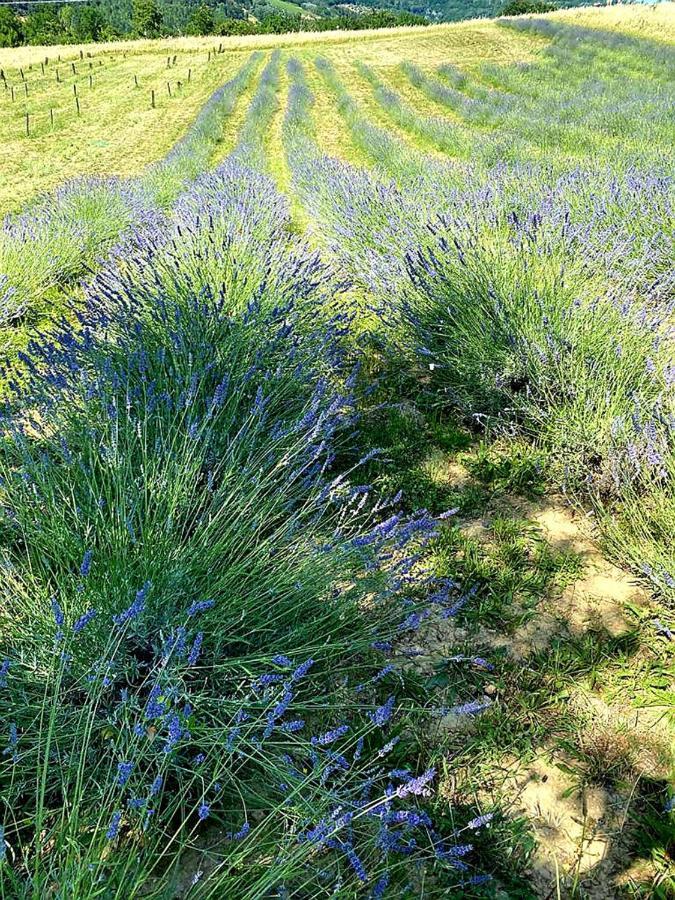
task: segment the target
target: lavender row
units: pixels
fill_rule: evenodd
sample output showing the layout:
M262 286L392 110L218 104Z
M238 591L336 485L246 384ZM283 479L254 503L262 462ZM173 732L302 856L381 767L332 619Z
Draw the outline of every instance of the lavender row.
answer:
M502 164L467 168L465 185L438 181L436 201L428 198L413 179L392 183L321 154L306 123L311 119L312 98L298 66L294 67L285 138L295 186L330 257L364 291L364 311L379 318L381 339L401 365L404 359L432 384L428 402L442 401L472 420L522 427L554 453L558 475L568 488L594 500L606 532L622 557L668 594L675 567L671 552L659 537L675 527L675 499L672 488L673 467L672 266L673 183L668 176L629 167L625 159L620 174L599 160L578 168L559 155L552 164ZM360 128L357 115L348 111L354 129Z
M73 321L33 341L23 359L27 375L1 420L2 533L7 578L0 631L0 719L8 725L0 784L6 802L0 827L0 879L9 893L41 895L57 882L79 897L101 891L118 898L149 890L170 895L186 880L198 897L332 896L339 892L400 896L418 865L451 886L480 881L470 866L471 836L490 821L487 814L437 829L426 806L437 772L404 758L407 715L401 707L393 641L416 629L430 612L409 586L425 582L415 568L427 542L444 526L424 511L404 518L393 501L376 500L358 475L365 461L352 453L359 360L353 355L350 317L341 311L327 321L325 311L343 289L317 257L289 235L287 206L267 177L229 160L182 195L170 228L144 229L128 252L103 266L86 288L86 302L72 307ZM458 601L454 585L438 585L433 607L451 614ZM468 696L457 714L474 712ZM214 831L225 836L214 848Z

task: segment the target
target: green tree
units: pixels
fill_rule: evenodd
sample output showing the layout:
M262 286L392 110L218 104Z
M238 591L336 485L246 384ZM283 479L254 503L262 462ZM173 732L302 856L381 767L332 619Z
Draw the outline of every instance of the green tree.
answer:
M545 0L509 0L501 10L500 16L515 16L534 13L536 14L554 11L558 6Z
M204 35L213 34L215 25L213 9L205 4L201 4L193 13L188 23L188 33L194 35Z
M36 9L27 16L24 23L24 30L26 42L33 45L43 44L47 45L68 42L69 34L64 29L58 14L58 7L50 5L45 5Z
M92 5L84 5L74 10L72 29L74 37L77 42L83 42L96 41L100 40L105 23L104 18L98 8Z
M20 21L13 11L10 7L0 7L0 47L14 47L21 44L23 35Z
M141 37L151 38L159 36L162 24L162 15L155 0L133 0L132 26L135 33Z

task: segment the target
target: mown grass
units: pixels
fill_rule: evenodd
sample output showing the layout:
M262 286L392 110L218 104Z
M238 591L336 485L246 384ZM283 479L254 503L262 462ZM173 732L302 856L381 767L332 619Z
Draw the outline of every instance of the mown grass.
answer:
M86 50L92 58L73 57L77 74L73 75L70 62L57 63L58 48L48 48L50 62L42 76L37 51L32 52L32 69L24 70L30 93L25 97L22 80L15 66L5 65L6 78L15 90L16 100L12 103L10 90L0 92L0 138L3 148L0 212L15 210L37 194L62 183L74 175L97 174L130 176L138 174L150 163L160 158L185 131L211 93L233 74L246 57L242 54L217 54L207 63L207 50L180 51L175 65L167 69L167 57L171 48L159 47L151 51L107 54L95 48ZM81 111L78 117L73 90L76 86ZM26 112L29 116L30 137L26 136ZM151 90L155 92L155 109L151 107ZM50 108L55 116L53 128L50 119ZM172 96L168 95L167 82L171 84ZM58 68L60 83L55 81ZM90 74L94 85L88 86Z

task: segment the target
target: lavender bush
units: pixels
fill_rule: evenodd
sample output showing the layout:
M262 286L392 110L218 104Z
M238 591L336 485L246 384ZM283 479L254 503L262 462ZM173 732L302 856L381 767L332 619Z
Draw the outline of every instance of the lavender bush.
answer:
M420 551L440 526L422 510L409 519L373 500L356 473L335 469L335 457L355 426L354 369L344 346L344 319L314 328L312 312L335 287L314 256L294 253L277 226L285 211L266 178L228 162L181 200L171 234L139 236L133 255L106 265L88 287L85 307L74 310L78 322L32 343L24 359L28 382L14 388L24 413L6 412L2 432L3 551L8 583L2 622L0 708L9 731L2 766L2 889L16 897L42 895L55 881L73 896L176 895L187 878L195 897L321 896L368 891L378 896L406 880L410 855L458 888L475 880L467 861L471 843L460 829L440 834L423 806L436 772L401 764L401 723L386 661L394 638L416 627L427 612L407 589Z

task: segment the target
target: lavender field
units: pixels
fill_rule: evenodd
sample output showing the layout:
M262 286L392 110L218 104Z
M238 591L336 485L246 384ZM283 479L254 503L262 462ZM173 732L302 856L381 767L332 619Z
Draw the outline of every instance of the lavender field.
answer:
M0 395L0 749L0 898L480 898L666 898L675 896L675 542L675 296L673 178L675 123L675 4L665 3L373 32L238 39L212 49L203 39L101 49L101 89L118 134L95 112L21 137L15 105L0 126L8 150L0 164ZM121 85L166 58L191 72L190 123L178 129L173 95L140 114ZM7 109L27 72L44 68L40 47L0 52ZM53 83L25 93L48 110ZM110 164L85 149L106 138Z

